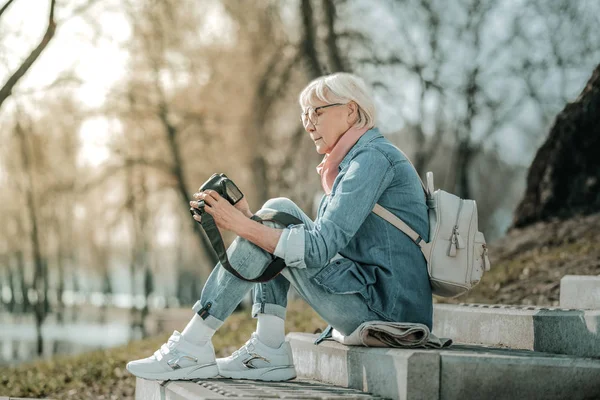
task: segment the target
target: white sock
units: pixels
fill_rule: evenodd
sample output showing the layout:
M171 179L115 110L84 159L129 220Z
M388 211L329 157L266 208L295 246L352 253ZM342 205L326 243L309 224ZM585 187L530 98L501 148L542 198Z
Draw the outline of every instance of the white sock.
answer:
M195 314L182 332L182 336L189 342L196 345L202 345L209 341L210 341L216 330L212 329L198 314Z
M258 314L257 334L260 341L266 345L273 348L279 348L285 340L285 328L284 330L285 320L276 316L268 314L262 314Z

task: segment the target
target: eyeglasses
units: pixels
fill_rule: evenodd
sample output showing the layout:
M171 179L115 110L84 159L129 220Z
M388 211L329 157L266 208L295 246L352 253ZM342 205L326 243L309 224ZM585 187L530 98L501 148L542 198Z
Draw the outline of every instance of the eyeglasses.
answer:
M304 113L301 114L301 120L305 128L307 126L309 121L315 126L317 125L318 120L318 116L317 111L321 109L324 109L330 107L342 105L346 105L343 103L336 103L332 104L321 106L315 108L309 107L307 109Z

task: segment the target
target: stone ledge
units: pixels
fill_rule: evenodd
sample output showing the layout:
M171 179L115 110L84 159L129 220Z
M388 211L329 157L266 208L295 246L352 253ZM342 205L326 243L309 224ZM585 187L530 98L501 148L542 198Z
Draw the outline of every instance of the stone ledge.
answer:
M271 398L276 399L310 399L317 400L332 399L381 400L383 398L349 388L337 387L304 379L296 379L284 382L267 382L225 379L221 378L192 381L154 381L137 378L136 383L136 400L213 400L231 398L243 398L244 400L265 399Z
M365 390L378 395L395 399L478 399L483 398L506 399L522 398L533 399L585 399L600 397L600 361L564 355L556 355L523 350L500 349L481 346L455 345L442 350L386 349L344 346L336 342L326 341L317 346L312 343L318 335L291 332L288 336L294 352L294 360L299 376L319 380L336 385Z
M567 307L585 309L600 309L600 276L565 275L560 282L560 303L561 307Z
M295 366L299 376L303 378L312 379L342 387L348 387L376 394L384 397L396 399L437 399L439 391L439 369L440 361L439 354L425 350L397 350L379 348L351 347L332 341L325 341L318 345L312 344L318 335L302 333L291 333L286 336L292 346Z
M433 332L439 337L451 337L455 342L496 346L586 357L600 357L600 310L583 310L559 308L465 304L458 305L442 304L434 304Z

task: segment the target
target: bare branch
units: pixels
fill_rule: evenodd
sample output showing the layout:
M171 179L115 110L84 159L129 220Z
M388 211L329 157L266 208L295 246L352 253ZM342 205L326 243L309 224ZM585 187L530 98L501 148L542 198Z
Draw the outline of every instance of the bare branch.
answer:
M133 166L143 166L155 169L157 171L165 174L169 177L172 177L172 165L169 164L161 160L154 160L139 158L128 157L118 164L111 165L106 167L101 174L87 182L82 183L74 187L73 183L63 183L54 185L47 188L43 195L43 197L53 194L67 193L74 190L78 194L83 194L103 185L112 178L127 168Z
M0 8L0 18L3 14L14 1L15 0L8 0L2 8Z
M12 76L8 80L0 90L0 110L3 103L11 94L14 87L17 83L31 67L45 49L50 41L54 36L56 29L56 23L54 17L56 0L51 0L50 6L50 10L47 29L41 41Z

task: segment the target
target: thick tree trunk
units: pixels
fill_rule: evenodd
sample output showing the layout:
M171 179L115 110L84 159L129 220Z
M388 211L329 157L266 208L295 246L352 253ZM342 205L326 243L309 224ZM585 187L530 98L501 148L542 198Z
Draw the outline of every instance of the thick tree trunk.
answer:
M538 151L528 173L525 196L515 212L513 227L521 227L540 221L556 218L564 219L579 214L587 214L600 211L600 128L600 64L595 70L583 91L574 103L569 103L557 117L546 141Z
M329 62L333 72L348 72L350 71L344 58L341 53L338 43L338 38L335 29L335 23L337 16L336 6L333 0L323 0L323 7L325 15L327 30L327 37L326 39Z
M308 72L311 79L314 79L322 75L322 72L316 47L316 29L314 25L312 4L310 0L302 0L300 4L302 19L302 33L303 37L301 46L307 65Z
M456 173L455 194L464 199L468 199L472 198L472 193L469 178L469 167L475 154L474 149L466 142L462 142L459 146L456 152Z

